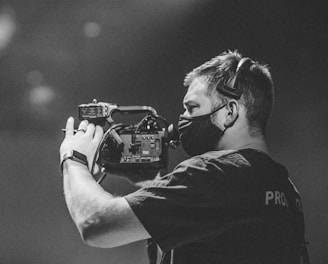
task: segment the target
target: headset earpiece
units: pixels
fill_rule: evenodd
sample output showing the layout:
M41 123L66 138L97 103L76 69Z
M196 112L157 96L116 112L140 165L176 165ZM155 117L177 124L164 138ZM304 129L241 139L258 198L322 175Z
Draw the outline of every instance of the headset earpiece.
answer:
M238 73L243 69L250 69L251 65L255 63L251 60L252 59L245 57L247 58L242 58L239 62L237 66L236 71L233 77L225 84L220 84L216 86L217 91L225 95L237 100L240 99L240 98L242 94L242 90L238 87L236 87L236 81L238 77Z

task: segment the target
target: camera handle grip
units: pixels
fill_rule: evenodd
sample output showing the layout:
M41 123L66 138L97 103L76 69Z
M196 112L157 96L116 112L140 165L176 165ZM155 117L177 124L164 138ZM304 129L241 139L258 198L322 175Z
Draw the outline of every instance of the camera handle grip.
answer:
M157 115L157 113L155 109L149 106L117 106L109 109L107 121L111 123L115 121L112 118L112 117L115 112L119 112L122 114L137 114L146 113L150 113L154 115Z

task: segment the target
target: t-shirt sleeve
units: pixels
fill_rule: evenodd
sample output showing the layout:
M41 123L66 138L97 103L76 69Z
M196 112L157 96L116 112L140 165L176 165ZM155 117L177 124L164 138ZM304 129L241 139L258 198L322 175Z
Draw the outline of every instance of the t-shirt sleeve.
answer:
M235 187L228 181L219 164L209 162L200 158L195 157L181 163L170 173L153 182L152 184L126 196L125 197L134 212L149 233L163 251L167 251L171 249L220 231L220 226L240 218L239 211L233 210L241 199L233 199L231 196L231 188Z

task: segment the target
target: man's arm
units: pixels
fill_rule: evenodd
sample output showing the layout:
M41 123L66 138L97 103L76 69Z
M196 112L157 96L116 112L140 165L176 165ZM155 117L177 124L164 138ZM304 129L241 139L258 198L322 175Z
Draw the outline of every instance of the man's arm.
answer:
M80 233L83 240L89 245L99 247L114 247L124 245L133 242L150 238L150 236L133 212L126 200L122 197L115 197L106 191L98 184L97 184L86 166L75 161L67 160L63 164L64 190L65 200L70 214ZM86 155L90 166L97 147L103 134L101 127L96 127L86 121L81 122L79 128L81 130L85 130L85 133L82 131L73 134L74 120L69 117L66 127L66 135L61 147L61 155L70 150L74 150L82 153Z

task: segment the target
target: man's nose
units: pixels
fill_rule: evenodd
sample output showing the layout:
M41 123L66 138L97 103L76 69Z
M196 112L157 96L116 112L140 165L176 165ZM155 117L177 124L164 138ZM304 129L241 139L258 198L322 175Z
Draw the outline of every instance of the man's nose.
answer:
M190 115L188 111L186 110L185 110L182 115L184 117L190 117Z

